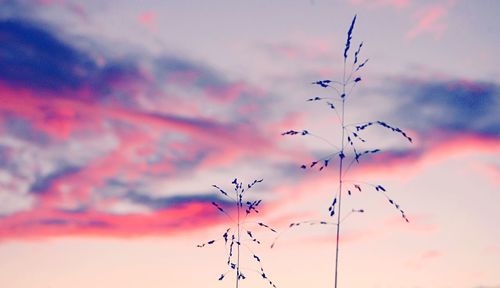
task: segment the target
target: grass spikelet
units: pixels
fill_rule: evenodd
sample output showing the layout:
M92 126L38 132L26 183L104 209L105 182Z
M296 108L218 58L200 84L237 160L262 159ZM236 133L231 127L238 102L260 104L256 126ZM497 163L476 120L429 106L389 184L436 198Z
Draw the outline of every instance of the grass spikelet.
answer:
M362 41L359 45L358 49L356 51L354 56L354 60L353 64L356 64L358 61L358 54L359 54L361 49L363 45L363 43Z
M352 34L354 27L357 15L355 15L353 19L350 27L348 31L347 38L344 51L344 61L347 59L348 55L349 54L347 54L350 47L351 40L352 38Z

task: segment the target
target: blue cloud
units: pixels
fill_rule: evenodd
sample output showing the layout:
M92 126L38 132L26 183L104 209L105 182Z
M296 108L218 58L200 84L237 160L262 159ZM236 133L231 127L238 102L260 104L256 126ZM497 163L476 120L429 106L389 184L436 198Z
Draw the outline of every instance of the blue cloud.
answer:
M400 106L397 110L396 117L406 122L401 124L424 133L436 129L452 132L465 132L496 136L500 135L500 122L497 121L500 114L500 90L498 84L483 82L466 82L458 80L436 81L403 81L398 84L395 97Z
M183 196L181 192L180 195L165 197L153 197L148 195L142 194L135 192L129 192L124 198L136 203L144 205L149 207L155 210L159 210L164 209L175 206L190 203L200 203L198 202L210 203L214 201L224 206L228 207L228 206L232 204L224 199L221 199L217 196L213 194L200 194L184 195Z
M57 170L47 175L38 178L32 185L30 189L30 193L40 194L47 193L51 185L56 181L69 175L75 174L82 169L79 167L69 166L71 167L65 167Z
M2 20L0 24L0 79L16 85L55 90L62 88L74 88L80 86L90 78L98 71L98 67L91 58L68 45L49 32L43 29L38 27L40 25L19 20Z

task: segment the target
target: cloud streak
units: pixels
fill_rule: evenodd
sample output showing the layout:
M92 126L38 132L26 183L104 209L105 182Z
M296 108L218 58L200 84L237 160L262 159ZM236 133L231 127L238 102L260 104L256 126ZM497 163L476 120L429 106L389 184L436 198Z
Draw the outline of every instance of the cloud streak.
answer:
M454 5L454 1L447 1L447 2L432 4L426 6L418 10L414 13L414 17L416 20L416 24L408 31L406 35L407 39L413 39L422 34L428 33L433 34L436 38L440 38L447 29L448 25L446 21L449 11Z
M163 178L173 178L192 171L230 165L244 158L274 149L262 130L249 123L253 116L241 110L237 119L220 120L233 109L247 105L249 96L263 97L263 91L243 82L229 82L207 68L170 56L161 58L148 70L140 69L141 64L129 59L97 60L93 57L98 51L86 52L67 43L53 32L33 22L12 19L0 21L2 43L0 61L0 116L1 129L7 135L0 142L0 169L2 177L0 188L8 190L0 195L9 204L0 211L4 218L0 229L1 238L41 237L63 235L105 235L126 236L158 233L162 234L202 226L219 221L219 216L206 217L205 204L211 199L209 195L183 195L181 190L176 197L162 198L154 195L159 191L145 191L144 187L154 187L153 183ZM178 107L188 107L190 102L195 104L188 113L178 113ZM204 113L202 109L212 104L216 113ZM21 161L23 155L37 155L30 160Z

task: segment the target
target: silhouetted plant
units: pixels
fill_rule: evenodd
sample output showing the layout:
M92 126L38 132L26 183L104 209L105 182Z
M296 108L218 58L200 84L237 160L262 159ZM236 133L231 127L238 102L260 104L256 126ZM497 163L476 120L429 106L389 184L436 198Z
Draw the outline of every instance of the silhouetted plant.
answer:
M227 228L222 236L218 239L214 239L197 246L201 248L223 240L227 250L227 260L228 270L221 274L218 280L222 281L230 271L235 271L235 287L239 287L239 281L247 278L243 271L253 272L257 273L273 287L277 287L268 277L263 268L261 257L254 253L249 244L261 245L261 241L257 239L254 232L246 227L247 224L254 224L258 228L265 229L273 233L277 233L277 231L266 224L261 222L255 222L245 221L248 216L253 213L259 213L259 206L263 200L245 201L243 196L248 190L252 189L254 185L263 181L263 179L255 180L244 188L242 183L235 179L231 182L234 186L234 195L231 195L217 185L213 185L224 197L229 199L232 204L228 207L223 207L224 205L214 202L211 203L214 207L226 216L234 224ZM258 270L243 268L240 264L241 247L244 247L250 254L258 267ZM236 214L235 218L230 214Z
M300 166L303 169L308 169L317 168L320 172L332 164L334 157L338 157L338 169L339 173L338 180L339 190L328 208L329 214L332 218L337 213L337 222L317 221L307 221L291 223L288 228L298 227L304 224L315 225L333 225L337 226L336 237L335 270L335 287L337 287L338 269L340 225L344 219L353 213L365 213L364 209L353 209L341 219L341 211L342 195L347 189L347 194L351 195L353 190L361 192L364 187L368 186L381 193L388 201L393 206L400 212L403 219L407 222L409 221L404 212L396 202L387 196L386 189L383 185L357 181L350 181L343 178L354 163L358 164L363 156L379 153L380 149L363 150L363 151L356 149L356 143L363 143L367 142L362 136L363 131L373 126L379 126L390 130L401 135L410 142L413 140L401 129L388 124L382 121L373 121L361 123L349 124L345 124L345 103L350 99L352 91L362 79L359 75L360 70L367 64L368 58L362 62L358 61L363 43L362 41L355 52L349 74L346 75L347 62L351 45L352 35L356 20L355 15L348 31L343 57L343 74L342 81L326 80L319 80L312 83L323 88L333 90L334 97L316 97L307 99L307 102L324 102L328 108L334 111L341 124L341 143L340 147L333 144L326 139L312 133L308 130L288 130L281 135L289 135L312 136L322 140L337 149L332 153L322 158ZM273 247L279 235L271 246ZM344 164L350 159L348 165Z

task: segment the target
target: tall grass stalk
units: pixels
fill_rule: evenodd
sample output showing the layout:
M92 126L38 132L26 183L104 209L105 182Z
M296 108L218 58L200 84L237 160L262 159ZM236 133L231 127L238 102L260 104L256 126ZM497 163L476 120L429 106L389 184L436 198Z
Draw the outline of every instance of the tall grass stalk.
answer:
M340 228L341 202L342 198L343 170L343 161L344 157L340 157L339 170L339 195L338 206L336 238L335 275L335 287L337 287L338 271L339 248ZM340 155L343 155L345 142L345 125L344 127L345 121L345 97L342 97L341 116L342 135L341 140L341 150ZM342 95L345 95L345 89L346 85L345 81L346 67L346 58L344 58L343 65L343 72L342 91Z
M374 188L378 192L382 192L382 195L395 207L399 210L403 219L407 222L409 221L404 212L396 202L388 197L385 189L382 185L363 182L361 181L349 181L345 180L345 176L354 163L359 163L360 158L367 155L377 153L381 151L380 149L367 150L360 152L356 149L355 140L358 144L368 142L360 135L367 127L379 126L388 129L403 136L410 142L413 140L401 129L390 125L382 121L374 121L350 124L346 124L345 120L346 108L346 102L351 96L352 91L361 80L357 74L367 63L368 59L362 62L358 62L363 42L359 44L358 48L355 52L353 62L348 75L347 72L347 62L352 38L352 34L356 20L356 15L353 19L347 34L347 38L344 51L342 81L326 80L321 80L311 83L327 89L334 90L334 97L315 97L306 100L309 102L321 102L326 101L327 106L335 112L340 121L341 131L341 144L339 148L324 138L316 135L306 130L292 130L282 133L282 135L290 135L313 136L339 149L338 151L320 159L310 163L301 165L302 170L320 166L319 171L324 170L335 156L339 156L338 179L338 193L334 198L328 210L332 218L337 212L337 221L333 223L325 221L306 221L289 224L289 228L297 227L304 224L336 225L336 231L335 262L334 277L334 287L338 288L339 253L341 229L341 222L353 213L364 213L364 209L354 209L342 218L341 207L343 194L347 191L348 195L351 195L351 190L346 188L349 182L352 186L352 190L361 192L363 186L369 186ZM338 113L336 105L334 101L340 101L340 114ZM351 160L347 166L345 162L349 157ZM351 127L355 127L356 131L352 131ZM280 235L274 240L276 241ZM270 246L273 247L275 243Z
M228 270L221 274L218 280L222 281L230 271L235 271L235 287L239 288L240 282L247 278L244 273L251 272L259 274L269 285L275 288L278 287L268 277L263 268L260 257L255 253L251 244L260 245L261 241L256 238L254 232L246 227L253 225L258 228L265 229L273 233L277 233L277 231L266 224L262 222L255 222L247 220L247 216L253 213L259 213L259 207L263 200L244 201L245 192L251 190L257 183L261 183L263 180L256 180L244 187L243 183L234 178L232 183L234 186L234 191L232 195L216 185L212 186L225 198L223 203L211 202L212 206L225 215L232 225L225 230L224 234L220 237L206 242L197 246L201 248L223 240L226 248L226 253ZM242 267L240 262L242 253L241 247L245 248L252 257L258 269L247 269ZM236 213L236 220L234 217Z

